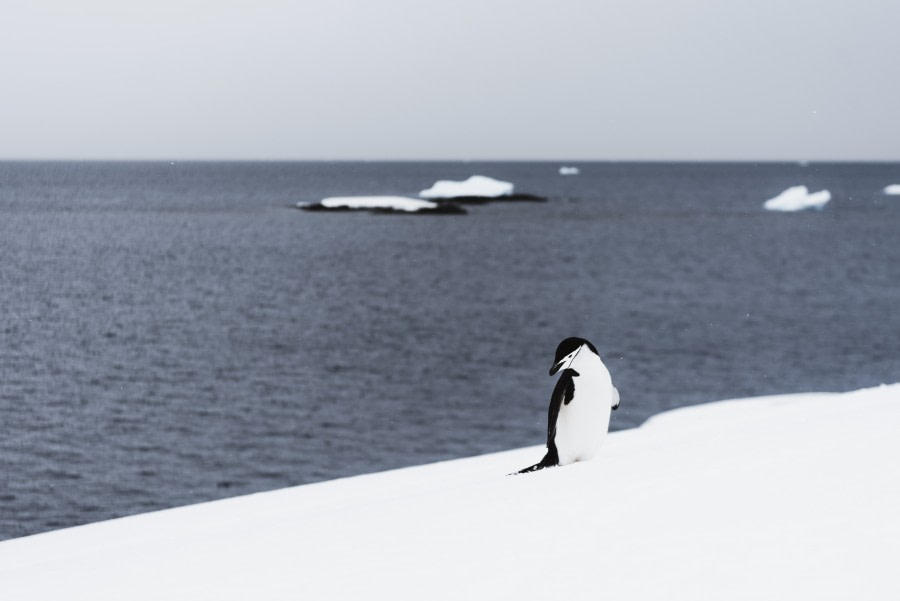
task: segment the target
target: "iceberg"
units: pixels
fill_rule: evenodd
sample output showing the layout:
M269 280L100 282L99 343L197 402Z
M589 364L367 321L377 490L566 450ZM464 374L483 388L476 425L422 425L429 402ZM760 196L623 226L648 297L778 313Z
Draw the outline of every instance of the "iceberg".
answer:
M892 184L885 187L883 191L884 195L900 195L900 184Z
M809 193L807 187L802 185L788 188L777 196L768 200L764 204L764 209L772 211L785 211L789 212L798 211L809 209L821 209L831 200L831 193L827 190L823 190L813 193Z
M367 211L387 213L419 213L442 214L465 214L466 212L463 208L451 203L439 203L418 199L396 196L349 196L347 197L328 197L317 203L297 203L298 208L309 211Z
M559 169L559 175L577 175L581 172L578 167L570 166L561 166Z
M429 188L419 192L420 197L435 200L451 200L464 203L482 203L497 200L542 201L546 199L532 194L514 192L514 184L480 175L474 175L463 181L439 180Z
M0 598L17 601L76 600L90 601L296 599L569 599L664 599L674 601L704 599L899 599L896 565L900 550L900 473L895 464L900 452L900 384L838 394L816 393L726 401L678 409L655 416L639 428L611 433L594 460L517 476L506 476L543 452L541 446L319 483L144 514L0 542Z
M513 194L514 184L479 175L475 175L463 181L439 180L431 187L420 192L419 197L430 199L447 199L470 196L477 197L494 198Z

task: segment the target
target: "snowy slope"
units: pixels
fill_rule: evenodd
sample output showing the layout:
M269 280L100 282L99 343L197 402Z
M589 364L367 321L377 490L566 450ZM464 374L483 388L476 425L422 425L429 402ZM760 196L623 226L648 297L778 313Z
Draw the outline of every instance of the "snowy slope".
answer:
M517 476L505 475L540 459L543 450L538 447L298 487L105 522L0 543L0 599L170 600L289 599L785 599L899 599L897 562L900 557L900 435L900 384L844 394L811 394L730 401L672 411L655 417L639 429L613 433L594 461Z

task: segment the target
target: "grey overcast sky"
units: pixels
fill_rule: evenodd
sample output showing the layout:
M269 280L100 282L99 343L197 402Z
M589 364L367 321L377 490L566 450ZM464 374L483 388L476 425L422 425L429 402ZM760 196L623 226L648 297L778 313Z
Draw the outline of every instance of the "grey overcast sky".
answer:
M0 159L610 159L761 160L806 159L900 160L900 1L896 0L705 0L292 0L0 0Z

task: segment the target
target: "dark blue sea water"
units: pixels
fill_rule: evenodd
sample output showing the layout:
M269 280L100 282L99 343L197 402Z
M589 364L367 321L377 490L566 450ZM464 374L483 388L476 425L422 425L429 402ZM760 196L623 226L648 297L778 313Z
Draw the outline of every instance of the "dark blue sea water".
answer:
M546 408L554 381L546 375L558 341L574 334L592 339L606 360L623 400L611 427L629 428L668 408L734 397L800 391L840 391L900 380L900 199L881 196L883 186L900 182L899 164L582 164L580 177L559 177L555 163L0 163L0 539L140 512L321 480L544 442ZM296 201L351 194L413 194L440 178L464 178L475 173L512 180L520 191L546 195L549 202L474 206L465 217L306 213L291 208ZM779 214L762 211L762 201L795 184L831 189L834 199L822 212Z

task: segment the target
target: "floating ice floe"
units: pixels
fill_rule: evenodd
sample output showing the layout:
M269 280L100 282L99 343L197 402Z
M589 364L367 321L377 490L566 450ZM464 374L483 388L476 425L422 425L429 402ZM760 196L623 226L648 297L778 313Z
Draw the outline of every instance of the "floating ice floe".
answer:
M463 181L440 180L428 189L423 190L418 194L423 198L437 200L450 200L469 203L488 202L492 200L524 200L541 201L546 199L535 195L514 192L514 184L480 175L475 175Z
M0 542L0 597L6 601L100 601L334 599L450 600L467 599L662 599L674 601L704 599L900 599L897 560L900 555L900 475L895 463L900 453L900 384L841 394L804 394L729 401L684 408L657 415L639 428L611 433L596 459L525 475L505 476L544 451L536 447L301 486L150 513ZM558 561L547 557L563 549Z
M579 168L574 166L561 166L559 169L559 175L578 175L580 172Z
M439 180L431 187L420 192L420 197L431 199L446 199L469 196L491 198L513 194L514 184L479 175L475 175L463 181Z
M883 193L887 195L900 195L900 184L892 184L884 187Z
M807 187L802 185L788 188L777 196L768 200L764 204L764 208L773 211L799 211L809 209L821 209L831 200L831 193L827 190L823 190L813 193L809 193Z
M385 213L417 213L440 214L466 214L465 210L454 203L439 203L418 199L396 196L349 196L347 197L328 197L317 203L297 203L298 208L309 211L367 211Z

